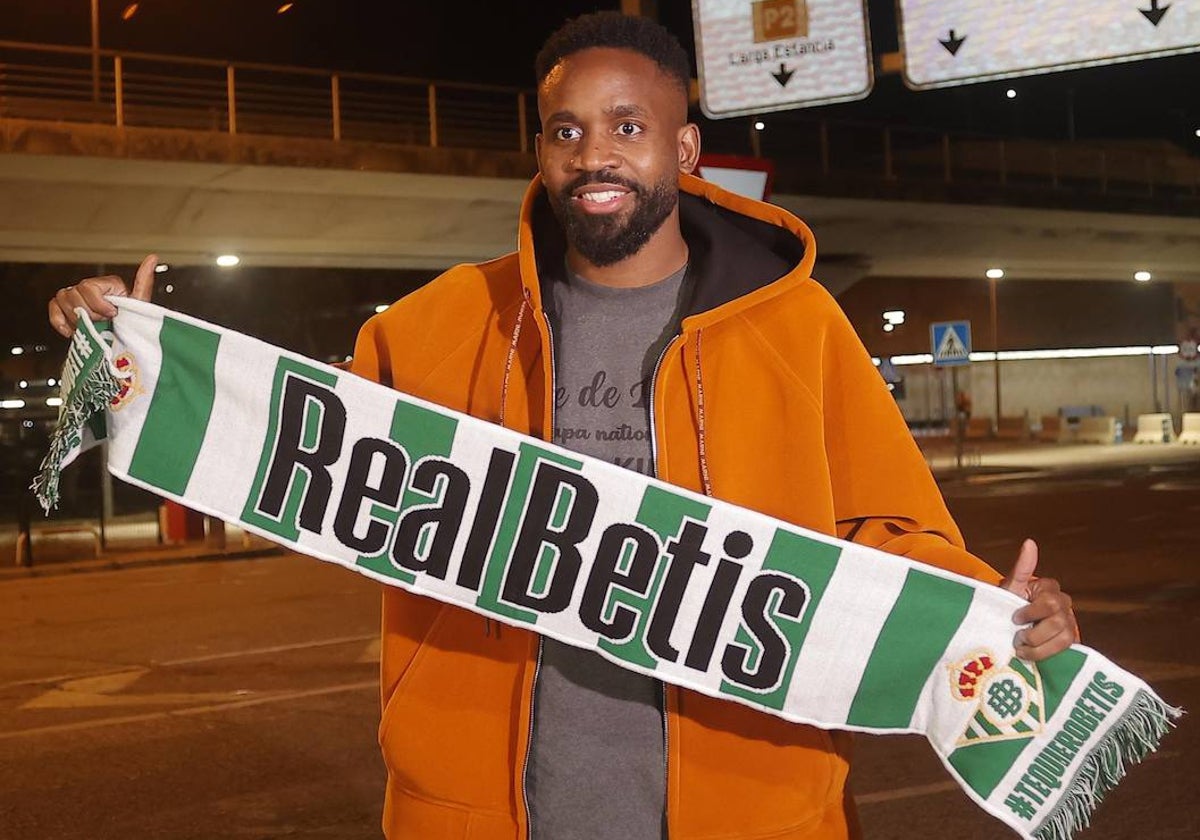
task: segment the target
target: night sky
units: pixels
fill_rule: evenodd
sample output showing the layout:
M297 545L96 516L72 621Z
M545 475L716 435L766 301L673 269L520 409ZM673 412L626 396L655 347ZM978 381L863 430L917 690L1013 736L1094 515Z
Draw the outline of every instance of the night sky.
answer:
M297 0L286 14L275 13L283 0L142 0L129 21L121 20L129 0L101 0L101 43L106 48L387 73L419 77L532 86L532 60L543 39L567 17L600 8L619 8L619 0L604 2L530 0L414 2L410 0ZM1073 100L1077 138L1140 138L1167 140L1200 155L1200 53L928 92L909 92L898 76L877 76L874 92L865 101L792 112L798 119L820 116L995 134L1066 138L1068 101ZM90 43L89 0L0 0L0 38L84 46ZM897 49L895 0L868 0L875 54ZM691 0L659 0L659 17L692 52ZM1004 97L1009 86L1019 91L1015 101Z

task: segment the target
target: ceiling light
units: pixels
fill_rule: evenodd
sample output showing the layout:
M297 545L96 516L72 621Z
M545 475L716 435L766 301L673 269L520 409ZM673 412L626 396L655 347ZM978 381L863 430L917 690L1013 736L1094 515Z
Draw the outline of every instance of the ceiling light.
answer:
M121 16L123 21L129 21L137 12L139 8L139 3L131 3L126 6L123 11Z
M49 378L47 381L47 386L52 387L53 387L57 384L57 380L54 378Z
M236 266L240 263L240 259L237 255L231 254L224 254L216 257L216 264L221 267L232 267Z
M295 3L290 2L282 4L278 7L276 13L279 14L283 14L287 12L293 8L294 4Z
M12 355L22 355L24 352L24 348L20 346L13 346L10 351Z
M63 399L60 397L50 397L45 400L46 405L50 407L60 407L63 403Z
M377 314L385 311L389 308L389 304L379 304L375 306L374 310Z
M894 331L895 327L894 323L885 323L882 329L886 332L890 332Z
M1006 97L1011 100L1011 99L1015 99L1017 95L1017 90L1010 88L1006 92Z
M18 383L18 387L21 389L27 388L28 386L28 381L24 380L20 380Z
M1152 276L1151 272L1143 270L1140 270L1135 272L1133 276L1136 282L1147 282L1151 280Z
M169 294L174 292L174 286L171 284L167 284L165 287L165 292Z
M762 121L755 121L754 126L755 130L759 131L763 131L765 128L765 123Z
M25 407L25 401L20 399L7 399L5 400L0 400L0 409L19 409Z
M1004 270L1000 268L991 268L986 271L986 276L988 279L997 280L1002 279L1006 276Z
M155 266L154 272L160 274L167 272L170 268L168 264L164 263L160 263Z

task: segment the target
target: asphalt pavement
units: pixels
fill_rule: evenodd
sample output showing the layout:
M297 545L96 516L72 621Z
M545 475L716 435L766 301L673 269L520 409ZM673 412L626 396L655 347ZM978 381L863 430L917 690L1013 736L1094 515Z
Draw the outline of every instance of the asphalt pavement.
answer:
M379 585L329 564L256 546L254 556L238 556L233 552L165 551L158 558L103 557L27 570L0 566L0 839L282 837L377 838L384 776L376 744ZM1149 680L1169 703L1200 709L1200 564L1196 562L1200 519L1200 451L1171 447L1103 453L1032 447L1025 455L1010 447L981 453L977 465L963 473L929 453L944 492L972 550L1005 571L1025 536L1037 538L1042 551L1040 573L1059 578L1075 599L1085 641ZM921 837L1005 838L1013 835L969 801L918 736L858 737L852 782L866 836L875 840ZM1192 806L1200 743L1192 718L1186 717L1159 750L1112 793L1083 837L1159 840L1200 837L1200 816Z

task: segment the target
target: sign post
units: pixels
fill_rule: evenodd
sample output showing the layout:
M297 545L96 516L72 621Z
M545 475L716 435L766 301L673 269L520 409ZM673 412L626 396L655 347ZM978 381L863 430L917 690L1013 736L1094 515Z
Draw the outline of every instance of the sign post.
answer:
M711 118L724 118L860 99L869 93L874 83L865 0L692 0L702 111Z
M956 449L956 468L961 471L963 464L963 453L967 421L970 417L969 400L959 399L958 368L970 363L971 341L970 321L933 322L930 327L932 356L934 366L951 368L952 386L956 423L955 437Z
M1197 4L1159 0L1041 0L1025 3L999 3L994 0L898 0L900 19L900 44L904 59L904 79L912 89L934 88L1200 51L1200 9Z

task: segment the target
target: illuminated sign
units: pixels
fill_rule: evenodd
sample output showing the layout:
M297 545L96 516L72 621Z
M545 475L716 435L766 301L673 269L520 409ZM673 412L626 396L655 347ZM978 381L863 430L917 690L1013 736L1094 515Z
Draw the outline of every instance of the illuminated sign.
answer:
M768 112L863 98L870 92L873 81L868 29L864 0L693 0L701 108L709 117L718 118Z
M900 32L906 84L916 89L933 88L1103 64L1143 59L1200 50L1200 4L1161 0L1043 0L1036 2L997 2L991 0L898 0L901 19Z

